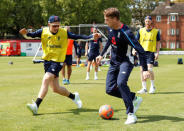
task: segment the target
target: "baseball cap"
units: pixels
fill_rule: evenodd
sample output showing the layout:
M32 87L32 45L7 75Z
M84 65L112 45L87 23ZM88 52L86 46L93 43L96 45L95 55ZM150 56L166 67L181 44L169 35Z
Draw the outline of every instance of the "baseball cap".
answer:
M61 21L59 17L60 16L56 16L52 15L54 16L50 16L48 22L48 23L59 22Z
M146 15L145 20L147 19L152 20L152 17L151 16L147 16Z

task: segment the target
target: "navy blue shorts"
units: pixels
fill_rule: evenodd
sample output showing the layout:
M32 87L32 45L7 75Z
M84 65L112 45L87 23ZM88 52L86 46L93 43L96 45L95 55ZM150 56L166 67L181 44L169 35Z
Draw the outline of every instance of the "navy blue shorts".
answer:
M76 49L75 50L77 58L81 58L81 50L79 46L78 46L74 48Z
M147 64L154 64L155 57L154 52L152 52L146 51L146 60Z
M61 70L63 66L63 63L60 62L48 61L45 60L44 63L44 67L45 73L48 72L53 74L57 77L59 77L59 73Z
M93 61L93 59L96 63L96 57L100 54L88 54L88 61Z
M66 65L70 65L68 66L72 65L72 55L66 55L65 61Z

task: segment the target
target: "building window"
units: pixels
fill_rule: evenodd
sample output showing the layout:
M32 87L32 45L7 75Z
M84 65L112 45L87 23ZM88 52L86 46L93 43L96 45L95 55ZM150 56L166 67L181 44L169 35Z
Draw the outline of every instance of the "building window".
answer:
M167 42L167 48L169 48L169 42Z
M161 21L161 16L156 16L156 21L159 22Z
M175 15L171 15L170 17L171 21L176 21L176 19Z
M175 35L175 29L171 29L171 35Z
M170 48L173 49L175 49L175 42L171 42L170 44Z
M176 35L179 35L179 29L176 29Z
M180 45L179 44L181 43L177 42L177 46L176 44L177 48L180 48Z
M167 30L167 34L170 35L170 30Z

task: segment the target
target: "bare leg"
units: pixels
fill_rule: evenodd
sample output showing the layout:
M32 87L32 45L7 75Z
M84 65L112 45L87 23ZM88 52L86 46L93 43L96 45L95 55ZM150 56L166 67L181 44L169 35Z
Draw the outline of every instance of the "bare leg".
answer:
M57 93L63 96L67 96L68 97L70 93L65 87L59 86L59 78L57 77L58 78L54 78L50 83L51 89L52 87L53 92Z
M65 79L65 66L66 64L64 62L61 72L63 79Z
M44 99L44 98L46 95L48 91L48 87L50 82L53 81L55 76L52 74L48 72L46 73L45 74L43 78L42 83L38 96L38 98Z
M72 71L72 66L71 65L67 65L67 78L69 81Z
M152 64L148 64L148 69L150 73L150 80L154 80L154 78L153 65ZM150 69L151 69L151 70L150 71Z

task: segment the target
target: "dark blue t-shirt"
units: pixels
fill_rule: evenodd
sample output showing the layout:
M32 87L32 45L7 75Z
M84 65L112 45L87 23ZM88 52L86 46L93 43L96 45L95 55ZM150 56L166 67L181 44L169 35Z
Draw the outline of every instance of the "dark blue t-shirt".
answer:
M111 29L109 31L108 40L101 54L99 55L103 56L110 46L112 47L111 50L111 62L117 65L119 65L124 61L128 61L126 60L132 61L131 59L133 58L132 53L132 47L138 52L139 56L140 64L143 68L144 71L147 71L147 67L146 60L145 52L141 45L140 44L137 40L134 35L128 27L128 26L122 24L121 28L117 30Z
M99 48L100 50L100 42L102 42L102 39L100 38L97 40L93 40L89 41L89 47L88 45L89 49L89 52L87 53L92 54L99 54L100 52Z

